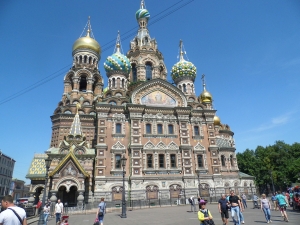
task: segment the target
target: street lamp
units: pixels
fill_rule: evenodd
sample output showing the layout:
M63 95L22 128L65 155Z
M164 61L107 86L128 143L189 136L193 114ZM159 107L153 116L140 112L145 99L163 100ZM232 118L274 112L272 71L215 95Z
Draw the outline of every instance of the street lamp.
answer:
M126 211L126 207L125 192L125 173L126 173L125 169L127 157L126 159L124 154L121 159L121 161L123 169L123 185L122 200L122 211L121 218L127 218Z
M199 169L197 173L198 177L198 191L199 193L198 195L201 199L200 190L200 178Z
M40 207L44 207L45 203L46 196L47 190L46 192L48 180L48 171L50 167L51 162L52 160L48 158L46 158L45 161L46 172L45 181L44 194L43 192L42 206ZM41 211L38 223L38 225L43 225L45 223L44 220L44 216L42 212Z

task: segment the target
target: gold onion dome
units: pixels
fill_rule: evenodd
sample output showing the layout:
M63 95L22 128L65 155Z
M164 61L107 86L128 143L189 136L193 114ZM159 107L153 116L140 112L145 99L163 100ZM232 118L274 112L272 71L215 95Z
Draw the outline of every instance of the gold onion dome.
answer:
M200 102L207 103L211 103L213 99L212 100L212 95L207 91L204 89L204 90L199 97Z
M74 42L72 50L73 52L79 49L86 49L91 50L95 52L96 52L99 56L101 52L101 48L99 44L94 38L90 37L90 30L88 29L85 37L82 37L78 39Z
M220 118L218 116L214 116L214 125L216 126L220 126L221 122Z

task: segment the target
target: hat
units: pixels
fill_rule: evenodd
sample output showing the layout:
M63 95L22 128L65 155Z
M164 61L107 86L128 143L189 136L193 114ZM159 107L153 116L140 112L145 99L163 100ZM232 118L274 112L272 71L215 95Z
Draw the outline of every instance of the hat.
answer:
M206 205L206 204L205 200L203 200L201 199L199 203L201 205Z

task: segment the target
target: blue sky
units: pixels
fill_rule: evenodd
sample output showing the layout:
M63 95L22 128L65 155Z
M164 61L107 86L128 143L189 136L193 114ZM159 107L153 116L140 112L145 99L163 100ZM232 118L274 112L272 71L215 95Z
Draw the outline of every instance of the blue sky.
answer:
M298 126L300 117L300 95L298 86L300 82L300 1L261 0L243 1L238 0L210 1L195 0L149 27L151 37L155 37L158 43L159 50L163 53L168 71L169 80L171 67L177 62L179 40L182 39L189 59L197 67L196 92L198 96L202 90L200 75L206 74L207 89L213 96L215 109L222 122L228 124L235 133L236 146L238 153L248 148L253 149L258 145L264 146L273 144L277 140L283 140L288 143L299 142ZM91 16L92 29L96 39L104 49L99 68L107 86L107 80L103 66L104 59L113 53L113 47L107 48L109 42L115 39L119 29L122 40L122 46L125 53L129 48L129 42L134 36L126 39L121 35L130 30L137 31L137 23L135 19L135 13L140 4L140 0L90 1L60 1L0 1L0 38L1 54L0 58L1 78L0 101L0 149L17 161L13 177L24 179L34 153L44 152L49 146L51 135L51 116L62 96L64 71L68 69L72 62L71 48L74 42L81 34L89 16ZM149 11L153 21L176 7L189 2L189 0L146 0L146 7ZM63 68L52 80L10 101L2 103L7 98ZM168 10L165 9L178 2L176 6Z

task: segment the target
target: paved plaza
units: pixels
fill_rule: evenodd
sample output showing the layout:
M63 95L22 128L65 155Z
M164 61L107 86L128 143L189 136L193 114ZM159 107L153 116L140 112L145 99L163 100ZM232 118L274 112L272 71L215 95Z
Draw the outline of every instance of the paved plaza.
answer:
M157 224L168 225L180 224L199 225L199 222L197 218L197 213L190 212L190 205L185 205L183 206L173 206L154 208L139 209L127 212L127 218L123 219L119 216L120 212L106 213L104 221L104 225L114 225L118 224L127 225L138 225L142 224L149 225ZM244 213L245 220L245 224L267 224L263 212L259 209L247 208ZM292 208L288 209L289 223L283 221L280 215L280 211L272 211L272 224L276 225L279 224L283 224L300 225L300 212L295 212L290 209ZM69 225L77 225L88 224L92 225L94 222L96 212L95 214L77 215L71 215L69 221ZM208 204L207 207L211 212L213 216L216 225L223 225L217 208L217 204ZM52 217L48 224L53 225L55 224L55 219ZM229 224L233 224L230 218Z

